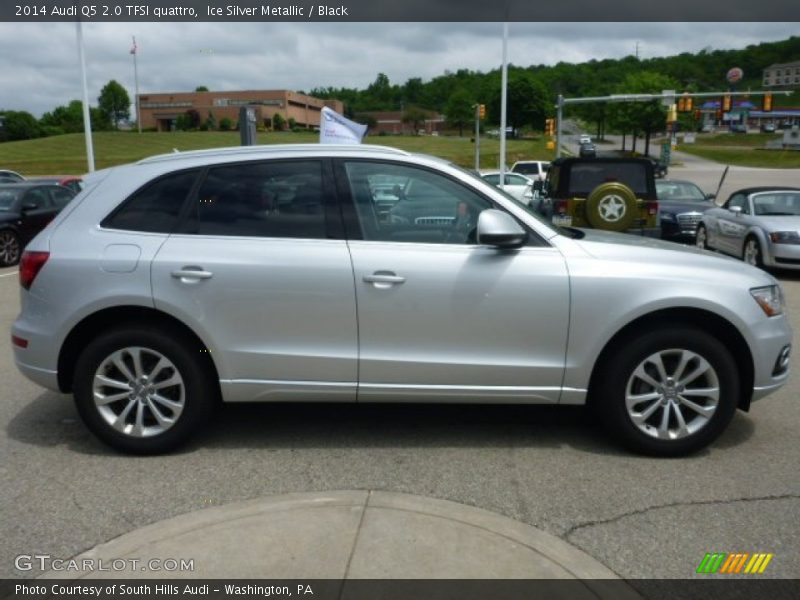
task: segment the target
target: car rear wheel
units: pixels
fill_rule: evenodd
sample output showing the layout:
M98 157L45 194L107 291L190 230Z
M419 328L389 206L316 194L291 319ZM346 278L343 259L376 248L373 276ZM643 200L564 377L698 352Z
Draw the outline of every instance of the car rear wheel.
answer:
M751 236L746 239L743 250L742 260L751 265L759 268L763 268L763 259L760 245L757 239Z
M675 327L668 329L660 329L626 339L603 367L592 401L611 433L625 445L636 452L663 457L685 455L705 447L720 435L732 418L738 404L740 391L738 373L734 359L725 346L714 337L701 330L689 327Z
M695 242L697 247L703 249L709 249L707 242L707 231L704 225L698 225L696 233L696 238Z
M19 261L20 255L20 245L18 236L12 230L0 231L0 267L5 267L15 265Z
M138 454L154 454L169 451L182 443L205 421L211 410L216 382L212 381L199 349L179 334L150 327L123 326L105 332L90 343L81 354L76 364L74 380L74 396L79 413L88 428L101 440L118 450Z

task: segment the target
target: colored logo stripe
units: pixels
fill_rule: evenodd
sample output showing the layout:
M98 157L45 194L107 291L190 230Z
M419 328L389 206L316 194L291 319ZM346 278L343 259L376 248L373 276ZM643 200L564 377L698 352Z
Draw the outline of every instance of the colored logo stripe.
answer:
M762 574L775 554L767 553L757 553L753 554L745 553L706 553L700 564L697 568L696 572L700 574L712 574L716 573L725 574Z

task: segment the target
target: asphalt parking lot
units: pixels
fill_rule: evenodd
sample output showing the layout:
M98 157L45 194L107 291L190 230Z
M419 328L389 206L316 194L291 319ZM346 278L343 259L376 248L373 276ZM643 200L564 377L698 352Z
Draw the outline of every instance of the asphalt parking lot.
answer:
M289 492L366 489L411 493L454 501L493 511L540 528L581 548L624 578L691 577L706 552L769 552L775 555L765 575L784 578L800 576L800 412L797 361L792 379L781 391L755 405L749 414L738 413L726 433L709 449L689 458L666 460L637 457L620 450L603 435L579 408L504 406L412 406L258 405L225 407L212 424L181 451L168 456L145 458L118 455L95 440L79 421L70 397L48 392L25 379L14 367L9 343L0 345L0 457L0 577L32 577L39 573L14 570L15 555L41 553L65 559L99 543L152 522L205 507ZM0 330L7 332L18 311L18 285L14 269L0 270ZM778 273L786 292L789 314L796 328L800 321L800 274Z

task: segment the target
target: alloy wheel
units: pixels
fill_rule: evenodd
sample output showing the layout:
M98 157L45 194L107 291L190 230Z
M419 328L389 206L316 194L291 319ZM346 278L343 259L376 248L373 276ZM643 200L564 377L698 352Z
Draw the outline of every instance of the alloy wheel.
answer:
M4 231L0 233L0 265L6 266L14 264L19 260L20 251L18 238L12 231Z
M717 410L720 398L720 388L719 377L710 363L698 353L684 349L667 349L652 354L639 363L629 378L626 386L625 399L628 416L639 430L651 437L664 440L674 440L691 436L707 425Z

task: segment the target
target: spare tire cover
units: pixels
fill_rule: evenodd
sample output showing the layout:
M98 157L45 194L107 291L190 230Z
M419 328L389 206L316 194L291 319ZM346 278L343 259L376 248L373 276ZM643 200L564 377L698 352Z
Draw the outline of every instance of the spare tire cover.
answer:
M593 228L611 231L625 231L633 225L637 215L637 201L634 193L627 185L617 182L607 182L596 187L589 195L586 204L586 216L588 221Z

